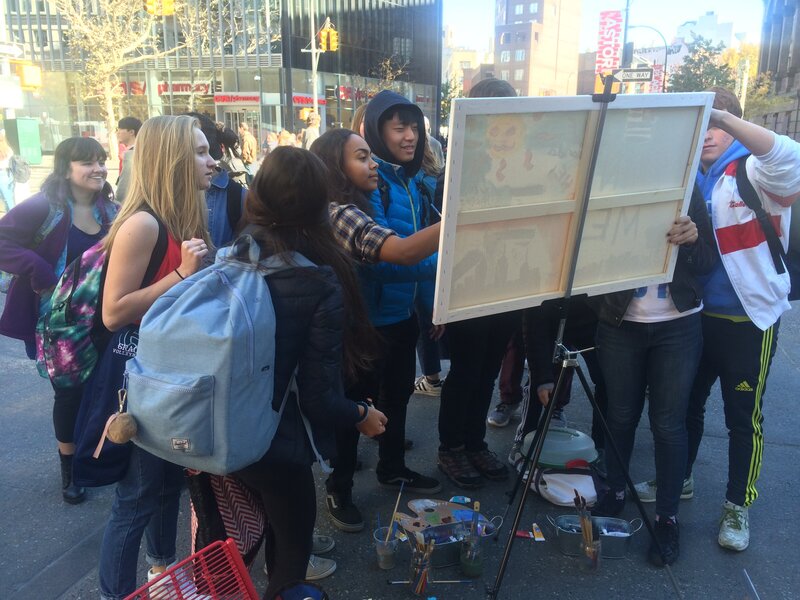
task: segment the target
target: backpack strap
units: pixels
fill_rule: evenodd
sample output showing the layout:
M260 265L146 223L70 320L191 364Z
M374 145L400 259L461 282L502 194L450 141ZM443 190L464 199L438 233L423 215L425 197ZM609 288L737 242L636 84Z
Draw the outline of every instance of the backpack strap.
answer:
M771 219L764 209L755 189L747 176L745 164L747 156L738 159L736 167L736 181L739 194L744 202L754 213L764 233L777 274L782 274L786 272L784 261L786 256Z
M388 184L384 181L382 177L379 177L378 187L380 195L381 203L384 211L384 215L388 220L388 211L390 204L390 197L389 188Z
M34 236L32 249L39 246L45 238L47 238L61 220L63 216L63 211L55 206L53 202L48 202L48 213Z
M156 220L158 224L158 235L155 247L154 246L148 266L142 281L142 288L146 287L151 284L153 279L158 271L166 255L168 244L168 236L166 227L160 219L149 210L148 211Z
M242 199L244 188L237 182L230 178L226 191L227 191L226 211L229 225L234 235L237 234L238 226L242 218L243 210L242 203Z

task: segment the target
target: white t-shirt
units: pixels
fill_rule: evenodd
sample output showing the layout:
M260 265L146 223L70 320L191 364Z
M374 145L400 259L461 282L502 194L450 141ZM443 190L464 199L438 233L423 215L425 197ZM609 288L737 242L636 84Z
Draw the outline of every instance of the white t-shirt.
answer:
M627 321L646 323L664 322L687 316L702 310L702 304L698 307L682 312L678 311L671 297L668 284L658 284L660 285L637 288L624 316L623 319Z

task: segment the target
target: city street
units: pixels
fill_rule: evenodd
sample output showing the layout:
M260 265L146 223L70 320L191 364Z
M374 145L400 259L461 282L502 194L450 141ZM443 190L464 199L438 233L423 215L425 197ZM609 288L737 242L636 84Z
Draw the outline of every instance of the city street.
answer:
M99 546L114 488L90 490L87 502L73 507L61 501L57 458L51 423L51 389L24 355L21 342L0 337L0 433L5 445L0 477L0 598L20 600L97 599L97 563ZM785 315L764 405L766 440L759 498L751 512L752 539L749 550L738 554L721 549L716 542L719 513L724 491L727 436L717 390L709 401L706 434L695 471L695 498L681 502L681 557L672 569L685 599L749 599L743 569L748 571L762 600L797 599L800 588L800 574L797 568L797 480L800 473L800 443L798 439L797 385L800 362L800 314L795 310ZM546 543L516 539L499 598L676 598L665 570L651 567L645 558L649 540L643 529L633 537L626 559L603 561L596 575L579 573L576 560L559 554L557 540L545 517L573 512L531 497L523 519L524 528L536 521L544 528ZM331 556L339 562L336 574L320 582L333 599L400 598L412 596L406 585L387 586L387 579L407 579L409 551L403 547L393 571L378 571L369 527L359 534L340 533L327 522L321 484L318 488L318 530L333 535L337 545ZM415 446L407 455L410 467L434 475L438 400L418 395L411 400L408 434ZM376 444L363 438L360 450L365 469L357 474L354 498L371 526L379 513L382 522L388 521L397 495L377 487L374 475ZM439 598L485 598L484 586L494 581L508 530L504 529L498 543L489 541L484 547L484 577L473 584L430 585L427 595ZM635 481L653 475L652 440L645 418L641 424L631 471ZM471 494L488 516L503 513L511 483L492 483ZM587 400L577 387L566 411L569 424L586 431L591 418ZM509 428L489 430L489 445L505 458L513 431ZM188 513L185 494L178 552L188 553ZM257 588L263 593L265 578L260 558L251 571ZM456 566L432 573L438 580L460 579L460 570ZM438 498L465 493L448 484ZM632 520L638 513L630 502L622 516ZM140 581L145 577L142 557Z

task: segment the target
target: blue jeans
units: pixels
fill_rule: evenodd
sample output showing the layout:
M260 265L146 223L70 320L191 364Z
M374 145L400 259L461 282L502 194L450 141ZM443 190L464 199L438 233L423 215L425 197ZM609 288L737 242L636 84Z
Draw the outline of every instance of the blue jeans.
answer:
M645 390L649 388L649 418L654 439L657 489L656 502L656 514L663 518L677 515L682 485L686 469L688 446L686 419L690 392L702 350L702 334L700 314L696 313L685 317L659 323L640 323L624 321L618 328L601 322L597 332L598 357L604 375L608 399L607 419L611 435L620 451L623 464L618 462L613 452L606 452L608 483L612 491L624 491L626 484L623 470L628 468L633 447L636 429L644 406Z
M6 208L5 207L6 212L12 209L15 205L14 187L15 183L12 175L9 170L0 169L0 196Z
M118 483L110 518L105 530L101 548L99 568L100 589L103 600L120 600L135 591L138 556L142 535L146 538L148 564L154 565L168 565L176 560L176 541L180 494L183 486L183 468L160 459L134 446L126 476Z

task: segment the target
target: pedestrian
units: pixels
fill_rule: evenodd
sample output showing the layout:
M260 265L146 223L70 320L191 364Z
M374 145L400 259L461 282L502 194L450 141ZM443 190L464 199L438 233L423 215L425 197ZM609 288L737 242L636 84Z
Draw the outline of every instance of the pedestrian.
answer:
M4 206L3 212L8 212L15 204L15 183L13 169L13 161L14 153L6 138L5 130L0 130L0 198L3 202Z
M206 227L206 208L203 196L215 174L215 161L209 153L209 147L196 119L188 116L159 116L147 120L140 130L135 151L128 198L104 242L109 255L102 297L102 320L107 329L116 334L127 330L134 334L142 317L159 296L199 269L210 245ZM116 487L114 500L101 545L99 572L101 599L120 600L135 591L139 545L144 534L147 542L148 580L156 577L176 560L176 537L180 495L183 485L183 469L133 446L127 471ZM162 228L166 230L167 245L165 254L149 283L143 285ZM107 363L111 354L106 351L86 386L92 391L95 377L123 380L121 372L111 373ZM124 371L124 361L118 369Z
M800 143L742 119L742 108L735 95L723 88L716 87L714 105L704 140L697 180L707 205L721 260L706 279L702 323L704 343L702 356L691 394L687 424L689 439L688 463L685 476L689 483L703 433L705 403L715 382L719 379L728 431L728 479L718 539L722 547L738 551L746 549L750 540L749 508L759 495L756 486L761 470L764 445L762 404L769 370L776 348L780 317L790 306L788 299L790 284L788 273L778 273L769 246L753 211L740 200L743 194L737 183L737 172L742 168L774 226L785 251L788 242L792 205L800 195Z
M245 122L241 122L239 125L239 132L241 152L242 159L245 165L252 175L255 169L251 166L256 163L258 156L258 145L256 140L252 133L249 130L249 125Z
M119 204L123 203L128 190L132 167L132 163L136 138L141 127L142 123L138 118L128 116L121 119L118 123L117 136L119 142L125 146L125 151L120 157L121 163L119 176L117 180L116 199Z
M227 245L232 242L243 225L244 202L246 191L244 187L232 177L230 172L217 166L211 184L205 194L205 200L208 211L207 219L209 236L213 245L218 248ZM186 114L198 120L201 130L208 142L210 156L221 165L227 149L221 138L220 131L210 117L199 113L190 112ZM229 128L229 133L236 137Z
M450 369L442 387L438 422L439 440L438 461L439 469L457 486L468 489L482 486L485 480L505 480L508 476L508 469L487 446L485 439L487 417L496 381L508 342L514 332L521 328L521 312L514 311L450 323L447 327ZM517 94L506 81L487 78L471 89L469 97L513 97Z
M377 328L383 343L380 357L360 379L368 396L375 399L377 407L384 412L389 420L386 433L379 438L379 460L375 471L379 482L384 487L399 489L401 485L409 492L430 494L440 492L441 486L437 480L409 469L405 462L405 429L407 405L414 388L416 369L415 348L419 330L415 310L417 283L423 276L415 274L405 282L389 279L381 266L364 266L362 270L362 285L372 324ZM429 215L429 208L423 205L423 195L415 180L422 163L426 145L423 115L418 107L399 94L385 90L373 97L367 105L364 124L366 139L378 165L378 188L370 196L373 218L378 224L392 229L402 236L409 236L428 224L422 215ZM431 307L434 300L431 296L421 300Z
M369 216L373 210L368 198L378 187L378 164L371 156L370 148L362 137L347 129L334 129L326 132L312 144L311 151L319 157L328 169L329 215L337 241L357 263L374 265L390 278L406 279L413 269L433 277L435 270L435 260L424 260L438 249L440 224L437 223L407 237L401 237L392 230L378 224ZM338 428L337 433L337 454L331 463L333 470L326 482L326 506L332 523L343 532L360 532L364 526L363 516L352 500L353 477L356 469L359 434L351 428ZM359 376L346 382L345 389L347 397L354 401L367 400L368 392L358 383Z
M229 127L224 127L219 133L219 140L222 147L222 155L219 159L219 163L222 168L228 172L229 177L243 187L248 188L252 178L250 171L244 162L240 149L237 135Z
M335 454L335 427L348 427L370 436L385 432L386 416L365 402L354 403L344 398L343 375L350 378L366 366L371 330L350 259L336 242L328 216L326 169L317 157L303 149L279 147L268 156L257 173L247 201L247 220L265 258L283 253L292 267L266 278L275 308L276 335L275 391L272 397L277 409L296 370L299 399L288 402L269 450L260 460L236 474L261 496L267 517L266 548L269 582L264 598L272 598L281 587L306 578L316 514L315 484L311 466L315 459L315 447L324 458ZM291 252L300 253L315 266L298 265Z
M417 356L423 373L415 380L414 389L416 394L438 397L442 389L440 343L445 343L445 339L440 340L439 328L432 326L432 306L425 300L434 296L435 290L435 280L424 280L419 283L415 306L420 331L416 346ZM426 134L426 145L421 167L415 178L415 182L423 197L423 207L427 208L426 222L431 223L439 222L441 218L443 185L444 185L444 165L437 155L431 142L432 138ZM426 133L429 133L429 123L425 117Z
M624 509L626 476L634 444L635 434L643 409L647 389L650 425L655 443L657 492L656 497L655 539L648 551L649 561L658 566L673 564L679 556L679 526L677 517L687 454L686 416L690 393L703 345L700 312L703 308L702 287L697 278L710 272L717 261L709 219L701 193L697 187L692 195L688 216L678 216L667 233L668 242L679 247L674 276L670 283L651 286L604 295L599 304L599 322L596 339L597 352L608 396L607 419L610 434L620 452L621 463L614 451L606 455L607 481L609 488L591 511L594 516L615 517Z
M54 170L42 184L41 191L12 209L0 221L0 269L16 276L9 289L0 323L0 334L23 340L29 359L35 359L37 344L35 338L37 321L50 310L50 294L67 266L104 237L117 211L117 206L113 201L113 191L107 181L106 152L95 138L72 137L61 142L54 152ZM75 449L73 434L82 394L82 387L59 387L54 385L53 421L60 462L63 500L71 505L85 501L85 489L72 483L72 462Z
M321 116L315 112L310 112L306 120L306 128L301 132L302 146L305 149L309 149L313 143L320 135Z

